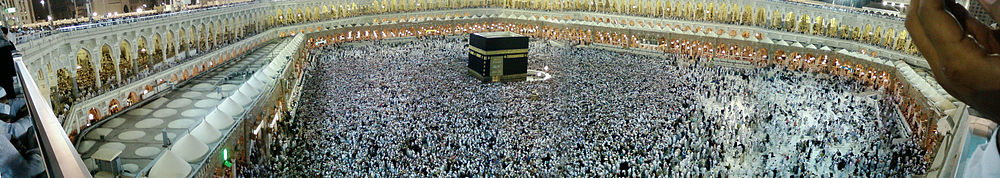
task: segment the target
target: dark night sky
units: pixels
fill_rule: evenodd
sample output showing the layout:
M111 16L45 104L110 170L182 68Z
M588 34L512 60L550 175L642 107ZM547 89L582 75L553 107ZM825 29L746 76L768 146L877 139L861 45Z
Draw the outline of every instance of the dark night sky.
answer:
M51 9L53 14L53 19L60 19L71 18L74 12L73 0L46 0L46 5L52 5ZM34 9L36 20L44 20L48 14L48 9L40 4L41 0L32 0L32 5Z

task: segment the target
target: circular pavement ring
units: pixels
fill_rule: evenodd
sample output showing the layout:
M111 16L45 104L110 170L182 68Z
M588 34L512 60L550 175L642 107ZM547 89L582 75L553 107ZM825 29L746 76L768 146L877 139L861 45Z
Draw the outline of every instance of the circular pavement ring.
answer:
M87 152L94 147L94 145L98 142L91 140L85 140L83 141L82 141L78 148L78 152L80 153L84 153Z
M200 109L189 109L191 110L187 110L181 113L181 116L187 118L195 118L207 115L208 113L208 111Z
M194 86L193 89L200 90L214 90L215 87L211 84L206 83L202 83Z
M136 149L135 152L136 155L142 157L147 158L151 158L159 153L162 150L158 147L141 147L143 148Z
M189 119L180 119L170 122L168 125L169 128L178 129L180 129L185 128L183 129L189 128L195 123L193 120Z
M145 116L153 112L153 110L145 108L139 108L128 111L127 115L134 116Z
M134 130L130 131L128 131L120 133L118 136L119 139L124 140L134 140L142 137L146 135L146 133L142 131Z
M211 98L220 98L220 95L216 92L211 92L213 93L209 93L205 95L206 97Z
M204 96L204 94L200 92L194 91L188 91L183 94L182 93L182 97L189 98L200 98Z
M169 108L181 108L186 106L190 106L193 100L185 98L181 98L170 102L166 105Z
M232 91L238 88L238 85L228 84L221 86L221 90L226 91Z
M145 120L140 121L135 124L135 127L138 128L142 129L155 127L160 125L163 124L164 121L161 119L143 119Z
M178 111L175 109L159 109L153 113L153 115L154 117L163 118L175 115Z
M219 102L219 100L211 99L205 99L199 101L194 104L196 106L194 107L203 108L207 108L215 106L217 106Z
M120 142L108 142L110 143L106 143L99 147L98 150L107 149L121 150L125 150L126 146L126 145Z
M139 167L138 165L134 164L126 164L122 165L123 170L124 170L135 173L136 172L138 171Z

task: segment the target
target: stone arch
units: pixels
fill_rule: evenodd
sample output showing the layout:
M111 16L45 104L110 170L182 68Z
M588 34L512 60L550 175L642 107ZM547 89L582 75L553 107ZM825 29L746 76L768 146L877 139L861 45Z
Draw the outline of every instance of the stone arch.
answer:
M119 52L119 69L121 81L125 81L124 79L132 76L135 72L135 68L133 64L133 59L131 55L131 46L126 39L121 41Z
M153 52L152 56L153 62L152 66L158 65L163 62L164 58L163 52L164 52L163 46L163 42L160 34L156 33L155 33L153 37Z
M220 20L210 25L212 28L212 32L214 35L214 46L218 47L218 45L222 43L225 39L225 34L223 26L224 26L224 20Z
M282 20L284 19L284 14L282 10L280 9L276 9L276 13L273 17L272 15L271 22L273 24L278 23Z
M879 45L882 43L883 32L884 32L882 27L881 25L877 25L873 30L871 34L870 41L872 44Z
M180 28L178 32L178 43L179 41L178 48L178 52L182 54L182 55L187 54L188 47L189 47L186 32L184 29L185 28Z
M138 42L137 55L138 53L137 60L137 69L138 69L137 73L143 71L145 71L151 68L152 64L150 60L151 60L150 54L151 50L147 48L147 43L145 37L139 37Z
M120 103L119 100L115 99L113 99L109 102L108 107L108 113L111 114L116 113L120 111L121 111Z
M305 16L303 11L301 7L300 8L296 8L295 14L294 18L296 22L303 22L305 20Z
M129 104L128 105L134 104L139 102L140 100L141 102L141 97L140 97L133 91L134 92L130 92L127 98L129 102L128 102Z
M321 13L322 9L318 6L316 6L312 12L310 16L311 16L312 20L319 20L321 16Z
M769 54L767 48L763 47L762 47L758 49L757 52L758 57L763 58L761 59L767 60L769 56Z
M306 7L302 14L302 16L305 21L309 21L313 20L312 17L312 8L310 8Z
M116 83L117 77L117 70L112 55L112 51L110 45L106 44L101 47L100 72L100 77L102 84L102 88L108 88L109 84Z
M97 108L91 108L88 112L88 122L91 122L100 120L102 118L101 113ZM89 123L88 124L89 126Z
M223 25L224 27L225 41L229 41L235 38L235 36L232 19L225 19Z
M283 17L282 19L284 23L289 23L294 22L295 17L294 12L291 8L287 8L289 9L286 9L285 14L281 17Z
M196 26L192 26L190 29L189 36L189 41L191 45L191 48L196 50L200 53L203 48L203 38L199 38L199 35L203 37L201 31L202 33L203 29L198 29L200 28Z
M199 40L199 48L199 53L201 53L201 51L205 51L210 48L211 48L212 42L210 27L206 27L205 23L198 26L200 35Z
M91 57L91 53L85 49L80 49L77 53L76 57L77 61L76 72L76 76L77 88L85 92L89 92L91 90L96 86L96 82L95 73Z
M168 30L166 34L166 47L165 45L166 53L166 59L170 59L176 56L176 50L174 38L174 34L172 31Z
M70 72L64 68L62 68L57 70L56 74L57 78L56 94L52 96L72 97L74 92L73 89L73 80L70 76ZM56 101L64 101L61 99L53 99Z
M214 48L216 43L218 43L218 39L216 38L216 34L218 34L218 30L216 28L215 29L213 24L207 24L205 25L205 29L206 37L205 35L206 45L206 51L209 49Z

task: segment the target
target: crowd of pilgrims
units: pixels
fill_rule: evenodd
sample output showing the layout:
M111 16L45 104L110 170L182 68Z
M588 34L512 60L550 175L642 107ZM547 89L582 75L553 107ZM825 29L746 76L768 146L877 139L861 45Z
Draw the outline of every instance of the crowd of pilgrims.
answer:
M411 176L528 175L560 177L653 176L687 177L730 176L740 177L807 176L836 177L892 177L923 174L928 165L918 142L906 136L896 99L855 79L819 73L797 72L778 66L744 69L713 66L707 59L678 54L646 55L619 52L541 40L530 42L529 69L545 70L555 78L538 82L482 83L466 73L467 38L437 37L415 41L367 41L332 45L311 50L308 58L314 62L306 75L298 108L291 121L279 123L277 132L253 153L247 168L239 171L243 176L298 176L351 177Z

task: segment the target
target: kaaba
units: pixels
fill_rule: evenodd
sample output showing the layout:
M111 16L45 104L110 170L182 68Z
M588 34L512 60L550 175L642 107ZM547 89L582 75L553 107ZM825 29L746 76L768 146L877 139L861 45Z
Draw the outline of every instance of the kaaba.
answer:
M484 82L495 82L524 81L527 76L527 59L529 38L520 34L509 32L484 32L470 34L469 45L468 70L469 74Z

